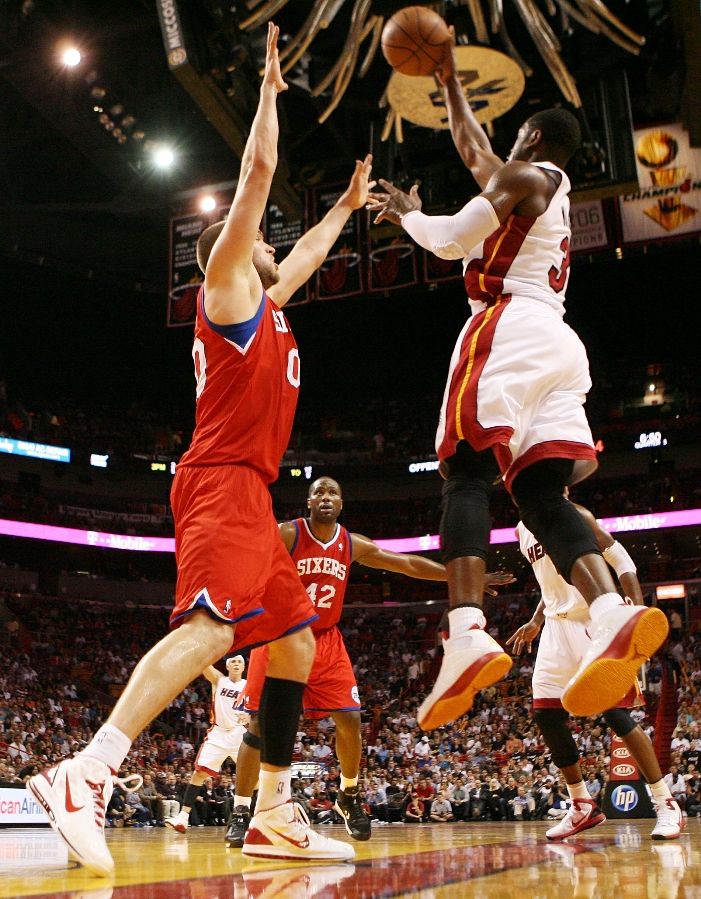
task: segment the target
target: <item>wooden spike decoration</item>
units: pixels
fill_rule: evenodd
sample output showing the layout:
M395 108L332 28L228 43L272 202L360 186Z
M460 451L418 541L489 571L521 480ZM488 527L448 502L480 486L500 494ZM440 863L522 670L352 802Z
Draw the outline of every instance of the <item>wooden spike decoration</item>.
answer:
M490 35L496 37L501 47L528 78L533 72L521 56L506 29L504 7L507 2L516 10L564 98L575 107L581 107L581 99L574 78L561 57L561 47L555 31L548 20L558 18L567 29L578 25L609 40L632 54L638 54L645 41L643 37L630 29L610 11L603 0L457 0L457 4L467 7L479 45L491 44ZM317 97L331 89L331 99L319 118L320 123L326 120L338 106L353 77L364 77L377 54L385 18L372 12L373 0L355 0L347 38L338 60L321 82L312 89L312 96ZM303 28L290 39L280 55L283 73L289 71L306 52L313 52L313 41L321 30L328 27L347 0L316 0ZM263 26L285 6L288 0L246 0L246 8L252 12L240 25L243 30ZM401 139L401 116L390 106L381 138L386 139L392 134ZM361 60L361 45L369 38L369 44ZM444 3L435 3L437 11L443 11Z

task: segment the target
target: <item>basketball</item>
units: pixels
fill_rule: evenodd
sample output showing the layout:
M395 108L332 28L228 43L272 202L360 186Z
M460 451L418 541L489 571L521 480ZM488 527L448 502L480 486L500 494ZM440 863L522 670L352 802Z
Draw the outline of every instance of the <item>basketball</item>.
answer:
M409 76L426 76L434 72L440 64L442 56L442 46L450 37L448 27L442 18L433 10L420 6L411 6L399 9L386 23L382 32L381 42L383 53L387 61L396 71Z

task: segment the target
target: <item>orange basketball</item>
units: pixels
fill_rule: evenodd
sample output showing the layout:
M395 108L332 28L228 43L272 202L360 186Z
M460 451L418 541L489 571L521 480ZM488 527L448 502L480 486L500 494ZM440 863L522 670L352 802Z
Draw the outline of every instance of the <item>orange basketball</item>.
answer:
M387 62L397 71L408 76L426 76L434 72L439 66L442 55L442 45L450 38L449 30L443 19L431 9L420 6L409 6L399 10L387 21L383 29L381 40L382 49Z

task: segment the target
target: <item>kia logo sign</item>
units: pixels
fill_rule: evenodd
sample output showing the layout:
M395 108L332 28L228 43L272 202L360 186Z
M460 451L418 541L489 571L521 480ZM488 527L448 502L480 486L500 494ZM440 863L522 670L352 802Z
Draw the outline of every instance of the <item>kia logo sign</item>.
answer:
M611 795L611 800L613 805L618 811L625 812L630 812L638 805L638 795L635 789L627 785L621 785L614 788Z
M635 772L634 766L627 764L618 764L613 767L613 774L620 777L628 777L632 776Z
M613 750L612 755L615 758L621 759L622 758L626 758L630 757L630 753L628 749L624 747L620 747Z

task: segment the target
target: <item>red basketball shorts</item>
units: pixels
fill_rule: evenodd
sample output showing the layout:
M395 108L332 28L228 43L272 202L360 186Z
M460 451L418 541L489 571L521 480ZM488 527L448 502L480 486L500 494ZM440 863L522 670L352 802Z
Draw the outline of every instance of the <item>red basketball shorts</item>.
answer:
M267 485L256 472L243 466L218 466L178 468L171 491L171 502L175 524L177 576L175 607L170 618L171 627L178 627L189 614L201 608L218 620L235 626L232 652L273 640L304 627L318 617L279 534Z
M359 711L361 707L355 676L340 630L335 625L316 634L316 653L310 676L303 695L303 708L306 716L319 719L330 711ZM244 697L245 711L258 712L268 661L268 647L264 646L252 652L249 660Z

